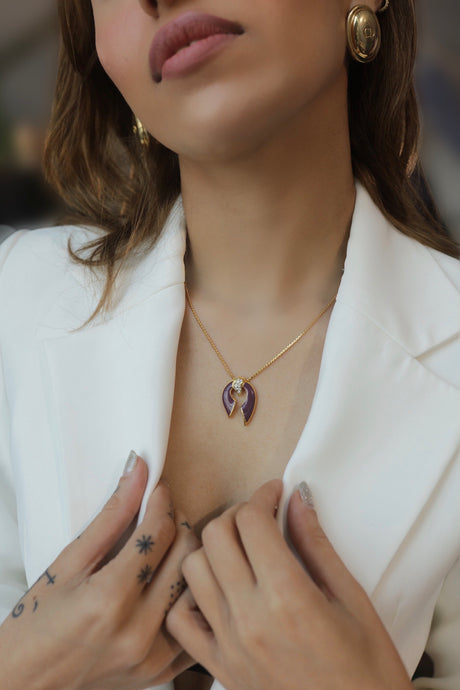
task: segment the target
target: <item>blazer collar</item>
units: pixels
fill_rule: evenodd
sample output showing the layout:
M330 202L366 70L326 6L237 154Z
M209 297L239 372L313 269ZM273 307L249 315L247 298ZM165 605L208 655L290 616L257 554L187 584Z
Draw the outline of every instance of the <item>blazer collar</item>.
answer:
M356 202L343 276L337 300L347 304L370 319L414 357L418 357L451 338L460 332L460 295L457 288L452 284L436 259L438 253L418 243L393 227L376 206L365 189L358 183Z
M285 474L287 492L301 479L313 480L325 526L338 543L351 544L344 556L352 567L362 548L342 532L334 511L347 516L346 526L362 536L362 503L346 504L343 489L353 476L367 477L367 503L377 507L383 484L401 473L401 493L392 499L404 507L404 518L390 506L378 508L384 539L371 571L364 579L368 591L374 590L387 564L442 475L459 441L455 421L458 414L458 392L420 365L415 357L460 332L460 296L433 253L395 230L378 211L364 190L358 186L355 210L337 303L331 315L318 385L310 417ZM87 273L78 265L66 271L53 303L40 318L36 335L41 342L39 350L49 421L38 430L53 439L54 448L40 462L28 467L28 491L36 495L23 503L33 506L43 500L39 488L48 462L50 476L59 475L60 484L50 505L62 505L61 517L66 535L73 536L99 508L123 466L123 462L132 446L148 461L151 469L146 497L159 478L166 452L173 399L177 349L185 306L183 283L186 230L182 202L179 196L156 248L134 264L119 289L119 302L107 322L99 320L75 334L71 332L87 319L97 303L100 282L88 283ZM47 528L31 516L29 542L36 544L34 574L50 560L40 547L40 531ZM414 455L412 428L403 423L414 400L418 401L413 416L420 431ZM382 443L373 444L363 431L368 427L375 429L377 417ZM397 450L387 431L389 423L399 441ZM23 411L22 418L34 418L35 408ZM366 375L362 377L362 362L367 361ZM50 545L57 553L64 543ZM373 530L366 536L372 544ZM357 451L356 438L362 440Z
M346 260L337 300L348 305L370 319L414 357L418 357L460 332L460 295L436 259L437 253L427 248L395 229L382 214L363 187L357 183L356 204L348 243ZM117 302L110 318L116 317L170 286L184 282L184 256L186 245L186 225L181 195L174 205L158 242L152 250L140 258L135 258L120 277L117 286ZM69 272L75 281L65 287L38 326L38 338L60 337L80 326L90 315L98 303L104 277L100 275L95 278L81 266L72 264ZM77 234L77 242L89 237L85 232L83 238ZM80 291L83 284L85 292Z
M111 312L103 317L99 315L88 327L90 329L117 318L170 287L183 283L185 275L184 264L184 257L186 246L186 226L181 195L174 204L160 235L153 249L145 254L133 256L117 277L115 285L114 303ZM70 262L67 251L67 234L63 232L63 237L58 238L60 251L63 255L62 262L65 266L63 286L37 326L36 336L40 340L70 335L84 323L95 310L101 296L106 274L101 269L93 272L81 265ZM95 239L95 234L101 233L99 229L82 227L70 227L68 229L73 250L78 249L88 242Z

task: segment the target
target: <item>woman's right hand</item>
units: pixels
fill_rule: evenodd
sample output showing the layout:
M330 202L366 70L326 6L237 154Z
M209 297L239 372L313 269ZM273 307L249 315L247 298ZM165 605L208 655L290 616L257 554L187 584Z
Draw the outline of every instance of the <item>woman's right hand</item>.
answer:
M130 527L138 511L146 484L148 471L145 462L139 458L134 468L122 477L118 489L84 533L67 547L20 601L0 628L0 689L11 690L94 690L140 689L167 682L194 663L163 627L165 614L185 587L180 568L184 557L200 545L184 517L175 516L168 487L161 481L150 497L144 519L114 557L110 556Z

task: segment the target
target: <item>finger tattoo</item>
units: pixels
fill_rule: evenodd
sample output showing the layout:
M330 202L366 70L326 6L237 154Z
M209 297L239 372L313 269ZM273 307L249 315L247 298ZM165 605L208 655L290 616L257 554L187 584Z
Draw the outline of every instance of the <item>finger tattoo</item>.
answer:
M49 585L55 585L56 575L51 575L48 569L40 576L39 580L46 577L47 581L46 584Z
M140 554L146 554L152 551L152 547L153 547L155 543L152 539L151 535L145 536L147 535L142 535L142 537L136 541L136 548L138 548Z
M186 583L184 578L180 578L182 579L175 582L177 583L170 585L170 601L168 602L168 606L165 612L165 614L167 613L177 600L186 588Z
M153 578L154 573L153 569L150 565L146 565L146 566L142 568L138 574L138 580L140 584L149 584Z
M25 608L24 604L22 602L22 598L18 603L13 610L11 614L13 618L17 618L21 616Z

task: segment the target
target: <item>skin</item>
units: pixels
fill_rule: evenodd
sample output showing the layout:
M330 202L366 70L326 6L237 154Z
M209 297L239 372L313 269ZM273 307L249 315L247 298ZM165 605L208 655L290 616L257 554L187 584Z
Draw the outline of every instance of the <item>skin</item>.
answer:
M281 480L265 483L246 504L234 506L204 528L202 548L184 517L173 512L169 488L161 481L150 498L144 520L129 537L129 529L139 509L147 478L147 467L140 458L134 470L121 479L118 490L80 538L71 543L22 598L0 629L0 659L2 678L9 690L115 690L138 689L166 683L198 660L229 690L332 689L407 690L412 687L397 653L364 591L347 571L321 529L314 510L303 504L297 491L290 500L288 515L289 533L302 562L296 561L279 531L274 515L282 493ZM126 542L120 551L117 546L123 538ZM190 589L184 589L183 574Z
M255 353L265 346L272 354L275 331L296 332L308 313L317 314L336 292L343 264L343 247L350 225L355 196L348 136L346 92L345 17L350 5L343 0L204 0L198 4L182 0L155 3L144 0L93 0L98 54L104 68L143 123L157 139L179 154L184 205L191 248L185 268L194 303L205 322L214 323L225 341L233 331L244 332ZM270 688L354 688L406 690L411 685L394 648L365 593L346 570L322 532L313 510L305 508L296 494L290 503L289 528L305 570L293 557L276 526L273 513L281 492L280 482L265 484L247 503L233 507L204 530L202 549L180 515L170 518L170 493L162 483L152 495L145 519L117 554L117 546L139 508L146 481L146 466L141 460L103 511L78 540L70 545L19 603L0 630L0 665L9 690L95 690L141 688L168 681L198 659L230 690ZM167 21L189 9L200 10L240 22L246 33L227 50L186 77L153 83L146 58L155 32ZM239 362L247 353L246 345L233 340L233 358ZM182 570L190 588L167 610L180 591ZM244 280L235 281L234 256ZM248 371L260 365L248 358Z
M365 688L369 690L407 690L412 687L398 654L364 591L346 569L322 530L314 509L303 503L297 490L291 499L288 511L289 533L301 561L296 560L279 531L275 516L282 492L282 481L276 480L262 486L247 503L231 508L203 530L203 547L187 557L183 564L183 571L189 587L168 614L167 629L187 650L217 677L227 690L299 690L328 690Z
M140 458L133 471L121 479L118 490L84 533L66 548L17 604L0 629L0 663L3 687L13 690L28 688L32 690L122 690L143 688L169 681L193 662L164 628L165 615L184 588L181 566L184 557L198 546L198 541L182 515L173 513L169 488L161 482L152 494L144 519L127 540L133 520L138 512L147 480L147 466ZM120 551L120 540L127 541Z
M318 312L336 292L343 264L342 248L349 228L354 204L354 188L348 130L345 18L351 4L342 0L251 0L210 0L198 3L170 1L93 0L97 49L102 65L151 135L179 155L182 191L190 248L186 261L186 279L203 322L211 324L223 342L231 343L231 359L254 368L245 343L249 342L258 362L268 343L272 352L273 329L295 331L301 314ZM229 690L308 687L329 687L407 688L410 683L398 657L369 600L338 559L316 521L293 504L293 528L296 536L310 526L317 537L298 544L306 566L318 565L316 583L311 581L290 553L273 520L273 508L282 490L279 483L261 489L246 506L233 508L204 529L204 547L185 560L183 571L191 589L168 614L167 628L189 653L205 665ZM187 75L153 83L147 58L152 39L161 26L191 8L239 22L246 32L217 56ZM231 337L234 331L246 334L240 343ZM235 261L239 278L235 282Z
M309 0L208 1L197 5L187 2L159 2L156 9L148 2L93 0L97 46L100 62L146 127L158 140L179 154L183 194L191 251L187 266L187 282L203 321L214 324L224 342L231 336L230 323L245 334L257 353L275 319L278 330L295 332L307 313L317 314L336 292L343 265L342 245L348 231L354 204L354 189L348 135L345 52L345 17L350 3L338 0L319 3ZM241 23L246 32L219 56L186 77L166 80L157 85L152 81L147 56L157 29L189 9L198 9ZM235 260L243 280L235 281ZM235 343L235 360L244 348Z

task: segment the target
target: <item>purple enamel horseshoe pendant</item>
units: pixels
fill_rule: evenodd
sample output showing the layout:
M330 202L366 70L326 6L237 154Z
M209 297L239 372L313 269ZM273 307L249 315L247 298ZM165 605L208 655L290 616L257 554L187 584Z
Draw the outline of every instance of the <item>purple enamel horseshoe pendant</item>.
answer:
M249 424L255 412L257 397L256 391L249 382L242 378L237 378L230 382L224 389L222 398L224 406L228 416L231 417L236 409L236 402L232 394L233 390L240 395L244 389L246 393L246 398L244 402L241 406L241 410L243 417L245 426Z

